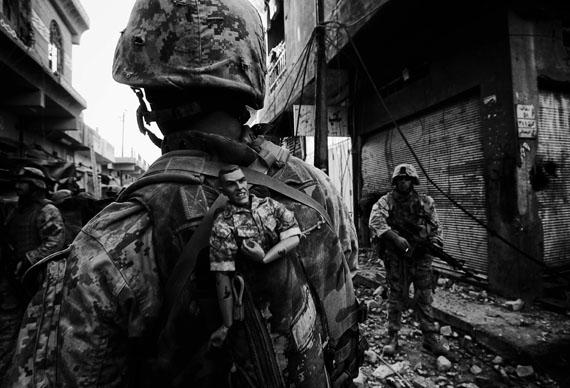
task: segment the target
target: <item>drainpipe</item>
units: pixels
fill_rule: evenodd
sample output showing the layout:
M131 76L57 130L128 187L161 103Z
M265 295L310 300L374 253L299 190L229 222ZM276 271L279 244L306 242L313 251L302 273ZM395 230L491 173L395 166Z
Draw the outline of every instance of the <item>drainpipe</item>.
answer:
M325 40L325 27L323 26L324 18L324 7L323 0L316 0L316 45L315 68L315 152L314 165L326 173L329 174L328 157L328 116L326 82L327 70Z

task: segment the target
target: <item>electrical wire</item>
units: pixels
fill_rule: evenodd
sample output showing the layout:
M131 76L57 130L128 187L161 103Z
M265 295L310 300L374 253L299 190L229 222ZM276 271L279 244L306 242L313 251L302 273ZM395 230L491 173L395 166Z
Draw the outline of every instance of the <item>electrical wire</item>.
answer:
M418 156L406 137L390 110L387 106L376 85L372 76L362 58L359 51L350 34L346 25L336 21L327 21L322 25L336 25L336 27L344 30L347 35L350 44L376 95L381 105L385 111L392 125L396 128L420 169L430 184L448 200L470 218L486 230L492 236L496 238L512 249L526 258L546 269L549 269L545 264L521 249L502 236L496 231L490 228L486 223L482 221L465 208L437 185L430 176L421 162ZM570 280L561 274L555 274L566 280Z
M285 78L281 83L282 85L286 85L287 82L294 72L293 69L299 64L301 68L306 60L303 73L306 72L306 66L308 62L308 58L310 57L310 49L312 46L314 38L314 30L296 62L292 65L292 70L288 72ZM302 71L298 71L295 76L295 78L292 85L284 105L286 110L288 106L292 95L294 91ZM276 124L277 127L282 119L283 115L279 115Z

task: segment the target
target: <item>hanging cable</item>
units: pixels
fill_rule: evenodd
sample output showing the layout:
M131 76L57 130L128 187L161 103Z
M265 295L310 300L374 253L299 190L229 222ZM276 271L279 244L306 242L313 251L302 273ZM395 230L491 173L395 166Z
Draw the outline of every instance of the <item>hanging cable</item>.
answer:
M492 229L485 223L479 219L465 208L448 194L441 189L433 180L427 172L416 153L403 132L394 117L392 113L387 106L379 91L354 42L348 30L347 26L339 22L333 21L329 21L322 24L325 25L335 25L339 28L343 29L347 35L350 44L376 95L382 107L388 116L389 120L399 133L419 167L430 184L448 200L465 214L488 232L492 236L498 239L512 249L522 255L526 258L546 269L548 269L547 265L521 249L502 236L496 231ZM566 277L560 274L555 274L566 280L570 280Z
M314 32L313 32L304 48L301 53L299 57L292 67L293 68L290 72L288 72L285 78L282 82L282 85L285 85L293 73L293 69L298 65L299 64L301 68L306 60L307 62L310 55L310 49L312 45L314 37ZM292 85L284 105L284 109L287 110L292 95L294 91L302 71L297 71ZM279 115L276 122L275 126L278 127L284 115ZM306 63L304 68L306 72Z

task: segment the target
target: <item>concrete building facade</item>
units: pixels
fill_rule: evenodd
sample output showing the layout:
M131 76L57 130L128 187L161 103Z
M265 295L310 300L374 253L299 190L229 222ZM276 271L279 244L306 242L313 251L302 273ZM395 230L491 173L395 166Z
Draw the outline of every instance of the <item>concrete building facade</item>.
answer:
M294 105L315 105L314 37L317 3L324 6L327 55L327 103L329 107L346 107L348 132L351 137L354 178L355 218L363 246L368 244L367 221L372 204L389 189L392 169L401 162L413 162L420 171L422 184L419 189L435 198L445 230L446 252L466 261L466 266L480 276L490 289L506 296L531 299L544 294L544 281L561 281L559 275L570 268L570 247L567 203L570 198L570 163L567 156L570 138L570 8L566 3L557 1L532 1L425 2L417 0L328 0L309 2L298 0L271 0L264 3L264 16L268 21L269 50L268 91L264 109L258 116L258 121L275 123L275 136L287 137L296 136ZM437 266L442 272L458 272L438 261Z
M89 27L89 18L79 0L0 0L0 123L0 180L2 184L2 199L14 202L15 196L9 185L12 169L25 164L35 164L41 166L55 182L54 189L74 179L81 189L97 197L101 196L109 185L120 185L115 181L121 170L113 170L115 159L113 146L83 120L82 112L86 109L87 103L73 87L72 47L80 44L81 36ZM132 179L136 178L145 167L145 162L134 159L120 167L135 173L127 175Z

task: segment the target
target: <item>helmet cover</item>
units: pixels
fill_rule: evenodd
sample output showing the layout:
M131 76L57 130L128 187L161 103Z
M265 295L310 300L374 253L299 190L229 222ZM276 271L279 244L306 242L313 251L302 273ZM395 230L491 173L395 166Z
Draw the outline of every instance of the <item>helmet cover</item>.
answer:
M395 178L399 176L407 176L411 177L413 182L416 185L420 185L419 176L416 170L413 165L404 163L405 164L400 164L396 166L393 172L391 182L394 186L395 182Z
M23 167L16 172L16 177L17 181L26 182L33 184L36 187L40 189L47 189L46 182L46 177L44 173L40 169L33 167Z
M257 109L263 108L266 69L264 30L259 13L248 0L137 0L133 8L126 28L121 34L115 52L113 67L113 77L117 82L140 88L155 87L173 87L178 89L209 88L217 88L237 92L245 96L245 104Z

